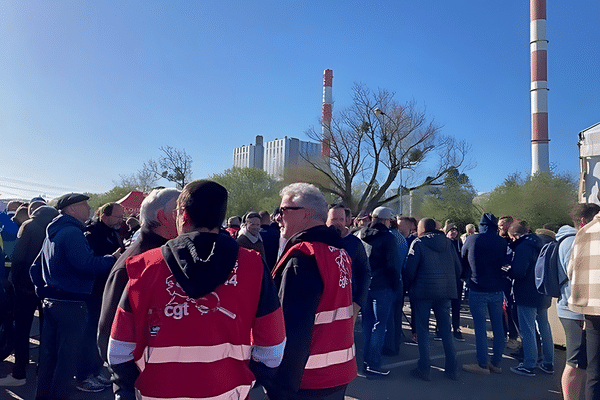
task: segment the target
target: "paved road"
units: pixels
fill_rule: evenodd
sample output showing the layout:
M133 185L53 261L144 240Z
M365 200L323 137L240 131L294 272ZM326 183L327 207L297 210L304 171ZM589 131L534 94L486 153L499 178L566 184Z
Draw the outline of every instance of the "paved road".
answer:
M507 369L519 363L507 355L503 361L503 373L499 375L479 376L460 371L458 382L450 380L443 375L444 361L442 343L430 340L433 370L430 383L411 378L408 372L416 366L418 358L418 345L402 344L399 357L383 357L384 367L391 369L390 375L382 380L368 380L361 374L348 386L346 400L416 399L421 400L435 399L468 400L476 399L495 400L541 399L556 400L562 399L560 388L560 374L564 368L565 352L560 349L555 349L555 375L548 375L540 372L534 377L524 377L513 374ZM475 363L475 342L472 327L472 321L468 312L462 312L461 323L466 342L455 342L458 355L458 364ZM0 400L11 399L33 399L35 390L35 365L32 361L28 371L28 377L26 386L14 388L0 388ZM75 400L108 400L113 398L109 389L101 393L94 394L78 393ZM359 321L355 332L357 345L357 360L362 366L362 338ZM12 362L10 358L0 363L0 376L4 376L12 370ZM38 354L37 344L32 343L31 355L33 360L37 360ZM255 390L252 397L255 400L262 398ZM37 334L35 325L32 334ZM407 324L405 332L409 332ZM505 355L511 351L507 349Z

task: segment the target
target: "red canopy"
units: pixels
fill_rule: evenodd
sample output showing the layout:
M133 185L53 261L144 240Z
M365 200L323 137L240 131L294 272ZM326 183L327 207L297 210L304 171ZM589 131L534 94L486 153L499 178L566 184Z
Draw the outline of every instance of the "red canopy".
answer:
M134 214L139 214L142 201L144 200L145 196L142 192L138 191L132 191L127 195L116 202L123 206L126 212Z

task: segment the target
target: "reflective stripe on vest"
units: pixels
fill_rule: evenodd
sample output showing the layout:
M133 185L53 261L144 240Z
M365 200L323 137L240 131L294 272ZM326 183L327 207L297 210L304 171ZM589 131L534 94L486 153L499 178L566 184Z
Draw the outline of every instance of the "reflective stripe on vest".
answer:
M329 311L322 311L316 314L314 323L315 325L322 324L326 324L330 323L334 321L348 319L353 317L353 304L345 307L341 307L337 309Z
M247 345L235 345L227 343L210 346L180 346L158 347L148 347L149 357L146 364L152 364L176 362L185 363L210 363L228 358L232 358L238 360L249 360L251 353L251 346Z
M305 369L314 369L327 367L332 365L341 364L354 359L355 353L355 345L353 344L350 348L341 350L334 351L327 353L310 355L306 364Z
M222 394L216 396L199 398L195 397L194 398L188 397L170 397L169 400L221 400L242 399L246 399L255 381L253 381L251 385L241 385L226 392ZM140 395L142 400L165 400L165 398L159 397L148 396Z

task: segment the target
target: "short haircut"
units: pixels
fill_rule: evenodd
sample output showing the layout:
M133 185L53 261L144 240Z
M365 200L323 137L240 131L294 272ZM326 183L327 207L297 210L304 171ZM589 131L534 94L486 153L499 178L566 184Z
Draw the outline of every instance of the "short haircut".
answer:
M576 205L575 205L571 211L571 216L574 222L579 221L582 217L587 220L591 220L594 216L600 212L600 206L594 203L581 203Z
M475 225L473 224L467 224L465 228L465 232L466 230L467 232L471 229L476 229Z
M423 232L428 233L435 231L437 227L436 222L436 221L430 218L424 218L419 222L422 222L425 230L426 231Z
M102 216L100 215L112 216L113 211L115 206L119 206L121 205L115 202L111 202L103 205L99 210L99 215Z
M305 183L294 183L285 187L280 191L280 195L282 198L288 196L294 204L305 208L311 211L313 218L323 222L324 224L327 220L328 206L326 199L317 187L311 184Z
M169 202L180 195L180 190L173 188L164 188L160 189L155 189L151 191L141 204L140 213L140 220L142 228L155 229L160 225L158 218L158 212L164 209Z
M521 236L524 235L528 234L530 231L529 227L527 222L522 220L513 220L513 221L508 230L509 235L513 235L517 234Z
M508 220L510 225L511 224L512 224L514 220L512 216L504 215L506 216L502 216L498 218L498 222L502 220Z
M204 179L191 182L184 187L177 201L178 207L185 210L192 224L196 228L206 228L211 230L220 227L225 218L227 206L228 194L227 189L221 185L213 181Z

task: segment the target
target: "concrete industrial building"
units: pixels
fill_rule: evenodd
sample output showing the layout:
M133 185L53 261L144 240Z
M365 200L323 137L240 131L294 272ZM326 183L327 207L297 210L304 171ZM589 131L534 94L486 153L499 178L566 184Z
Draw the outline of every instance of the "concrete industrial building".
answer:
M301 167L306 164L306 158L317 161L321 159L321 144L317 143L302 141L296 138L290 138L286 137L263 143L263 136L256 136L256 144L252 145L242 146L233 150L233 167L247 168L250 167L264 170L273 178L279 180L283 179L286 169L294 167Z

